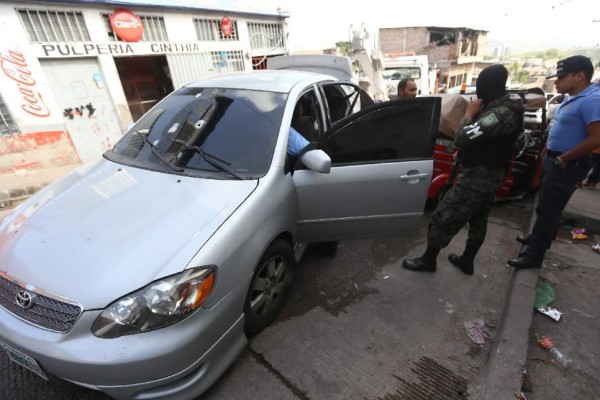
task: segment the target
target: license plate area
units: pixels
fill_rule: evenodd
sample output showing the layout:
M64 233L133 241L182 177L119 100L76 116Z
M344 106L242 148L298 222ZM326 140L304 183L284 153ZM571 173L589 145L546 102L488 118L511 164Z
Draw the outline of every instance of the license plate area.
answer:
M48 381L48 378L46 374L35 359L5 344L0 341L0 347L5 351L8 356L10 360L23 367L33 372L42 378Z

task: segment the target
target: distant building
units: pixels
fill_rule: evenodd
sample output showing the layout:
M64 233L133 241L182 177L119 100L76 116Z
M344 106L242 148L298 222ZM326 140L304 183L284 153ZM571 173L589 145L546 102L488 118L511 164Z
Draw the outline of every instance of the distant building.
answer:
M425 26L421 27L410 27L380 28L379 33L379 48L387 56L411 53L418 55L427 55L430 69L435 69L437 76L437 88L445 87L449 89L460 86L464 83L471 84L476 80L475 68L477 62L482 62L487 40L487 31L461 27L446 27Z
M240 12L233 9L216 9L212 0L196 1L194 6L178 6L166 0L162 4L144 5L142 0L126 7L123 2L105 1L71 1L51 2L14 0L0 3L0 33L4 39L0 47L0 172L21 169L64 165L92 160L114 145L129 124L136 120L170 92L192 81L221 73L265 68L267 58L287 53L286 16L274 9L271 13Z

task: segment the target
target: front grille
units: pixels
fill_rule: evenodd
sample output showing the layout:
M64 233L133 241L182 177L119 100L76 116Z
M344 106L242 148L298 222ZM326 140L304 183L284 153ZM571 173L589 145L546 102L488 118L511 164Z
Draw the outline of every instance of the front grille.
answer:
M73 326L81 314L81 307L75 304L72 304L43 295L35 291L29 290L22 286L0 275L0 305L11 313L20 318L38 326L46 329L63 333L69 331ZM17 304L16 300L18 292L25 290L34 294L33 306L26 310Z

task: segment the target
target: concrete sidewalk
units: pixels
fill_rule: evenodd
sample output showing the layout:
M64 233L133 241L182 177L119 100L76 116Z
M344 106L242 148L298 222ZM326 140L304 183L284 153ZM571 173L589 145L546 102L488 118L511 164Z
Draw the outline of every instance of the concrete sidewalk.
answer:
M10 172L0 173L0 208L9 208L24 200L47 185L69 173L82 164L72 164L66 166L43 168L45 169L27 169Z
M492 347L482 390L482 400L506 400L515 398L515 393L519 393L522 383L522 370L526 364L529 342L529 332L532 324L537 282L541 270L533 269L526 270L513 270L510 283L504 306ZM600 238L600 190L581 188L576 190L562 214L562 225L584 228L588 231L590 238ZM583 254L586 262L596 262L600 260L600 256L591 250ZM530 218L528 233L530 232L536 217L534 205Z

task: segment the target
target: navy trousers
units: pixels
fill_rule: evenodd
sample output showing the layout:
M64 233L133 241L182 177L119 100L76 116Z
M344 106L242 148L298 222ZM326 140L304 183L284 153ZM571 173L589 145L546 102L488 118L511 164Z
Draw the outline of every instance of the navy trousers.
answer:
M536 220L532 232L530 242L523 254L527 257L538 260L543 259L546 251L550 246L558 229L562 212L572 195L576 189L576 183L582 181L585 177L590 167L590 161L588 157L569 163L564 170L559 170L553 166L554 161L554 157L546 156L543 160L543 177L538 196L538 204L536 210Z

